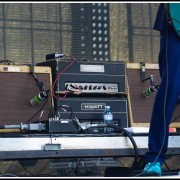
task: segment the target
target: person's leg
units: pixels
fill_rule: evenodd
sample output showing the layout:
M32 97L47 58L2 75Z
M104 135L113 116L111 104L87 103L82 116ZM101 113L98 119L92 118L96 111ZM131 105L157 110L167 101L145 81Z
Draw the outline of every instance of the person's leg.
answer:
M179 81L180 73L180 38L175 35L171 32L169 32L167 37L165 33L161 33L161 47L159 57L159 61L160 73L162 80L158 91L155 99L150 126L149 135L149 139L148 143L149 147L149 151L145 155L146 163L153 162L159 162L161 166L164 161L168 145L168 140L169 124L171 120L173 112L175 108L180 91L180 85ZM167 83L168 85L168 91L167 88ZM168 50L166 54L166 49ZM165 65L168 63L168 66Z

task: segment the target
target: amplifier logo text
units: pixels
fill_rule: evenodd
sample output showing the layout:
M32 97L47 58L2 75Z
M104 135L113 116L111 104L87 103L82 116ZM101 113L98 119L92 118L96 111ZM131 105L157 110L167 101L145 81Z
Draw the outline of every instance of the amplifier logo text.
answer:
M100 73L98 72L104 73L104 65L82 65L81 63L80 67L80 71L83 72L97 72Z
M107 104L103 103L82 103L81 106L81 110L104 110L105 109L105 105Z

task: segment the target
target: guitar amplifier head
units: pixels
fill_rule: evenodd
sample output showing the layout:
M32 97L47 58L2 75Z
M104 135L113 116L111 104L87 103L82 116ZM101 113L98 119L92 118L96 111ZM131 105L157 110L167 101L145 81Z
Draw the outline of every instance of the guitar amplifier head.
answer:
M33 122L39 120L48 120L48 108L51 108L53 103L51 93L51 67L40 67L34 66L34 74L37 80L44 85L45 90L50 90L47 102L43 109L43 115L41 110L38 114L38 112L44 104L44 101L34 107L30 105L30 100L40 92L40 89L37 87L36 82L30 70L30 66L0 65L0 95L1 93L0 100L0 125L19 125L19 123L24 123ZM40 113L42 115L40 118Z
M155 98L157 91L156 91L149 96L145 97L141 94L150 87L151 87L151 82L148 78L152 76L153 74L155 85L159 85L161 81L159 73L159 68L158 64L154 64L146 63L145 66L145 70L141 63L127 63L127 72L126 70L127 76L128 92L129 110L130 122L130 126L145 127L149 127L152 113L153 106ZM180 104L177 104L176 108L175 110L171 121L174 120L170 125L170 127L180 128ZM143 80L143 79L148 79L144 81Z
M105 95L112 94L118 94L122 95L126 94L126 90L125 81L126 77L125 76L126 67L125 62L121 61L108 61L110 62L104 61L75 61L72 65L71 63L73 62L68 59L61 59L63 60L53 59L55 60L50 60L42 62L35 64L38 66L47 66L51 67L52 71L52 78L55 83L55 92L58 96L58 94L63 94L67 92L69 96L78 94L79 95L92 95L100 94L98 95L107 94Z

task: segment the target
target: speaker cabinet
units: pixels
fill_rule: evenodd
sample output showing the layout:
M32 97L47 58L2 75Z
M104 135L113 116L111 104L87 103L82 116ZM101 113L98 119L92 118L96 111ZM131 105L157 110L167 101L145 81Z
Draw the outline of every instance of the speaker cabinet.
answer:
M147 127L149 127L154 102L157 91L154 92L154 93L147 97L143 97L142 92L146 90L149 87L151 87L151 83L149 79L147 78L153 75L154 79L154 84L159 85L161 80L160 77L159 72L159 68L158 64L154 64L146 63L144 67L141 63L127 63L127 69L126 74L127 72L128 96L129 113L130 119L130 126ZM179 128L180 126L180 104L177 104L176 108L175 110L171 121L174 120L171 124L170 126L172 127ZM147 79L149 80L142 81L143 78Z
M62 100L57 102L56 107L59 107L63 105L67 105L71 107L72 109L73 114L78 118L81 123L85 122L98 123L103 123L103 113L105 109L105 106L108 105L112 108L111 109L113 116L114 122L116 122L119 126L123 128L127 128L129 126L128 123L128 109L127 100L126 98L114 97L67 97ZM61 112L61 118L66 118L66 120L69 116L69 113Z
M0 95L1 93L0 100L0 125L16 125L20 123L25 123L44 120L48 120L48 108L52 107L53 103L51 93L51 67L40 67L34 66L34 73L38 81L43 83L45 90L50 90L49 96L48 100L46 104L42 101L41 103L34 107L30 106L30 101L35 95L39 94L40 91L36 84L35 80L30 72L30 66L24 66L4 65L0 65ZM41 118L40 115L42 111L38 112L43 106L45 104Z

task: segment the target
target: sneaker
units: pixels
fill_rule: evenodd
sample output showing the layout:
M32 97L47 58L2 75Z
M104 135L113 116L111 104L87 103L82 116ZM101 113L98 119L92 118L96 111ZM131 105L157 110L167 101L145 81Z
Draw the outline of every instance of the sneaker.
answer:
M151 174L155 174L161 176L161 164L158 162L155 163L151 162L147 164L146 165L144 168L144 173Z

